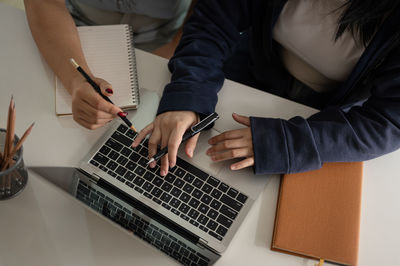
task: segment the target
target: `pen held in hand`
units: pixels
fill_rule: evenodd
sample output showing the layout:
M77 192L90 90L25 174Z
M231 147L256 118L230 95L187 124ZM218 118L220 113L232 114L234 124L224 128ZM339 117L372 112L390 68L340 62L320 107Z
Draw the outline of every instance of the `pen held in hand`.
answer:
M112 104L114 104L108 97L103 94L102 93L100 88L90 77L76 62L73 58L70 58L70 62L82 75L86 80L101 97L105 100ZM135 132L137 131L130 121L126 118L126 114L123 112L119 112L118 115L124 122L127 126Z
M205 129L219 118L218 114L214 112L205 118L195 125L191 127L188 131L186 131L182 138L182 139L181 143L186 142L185 141L204 130ZM168 153L168 145L155 154L147 163L147 165L148 165L154 161L158 161L161 157Z

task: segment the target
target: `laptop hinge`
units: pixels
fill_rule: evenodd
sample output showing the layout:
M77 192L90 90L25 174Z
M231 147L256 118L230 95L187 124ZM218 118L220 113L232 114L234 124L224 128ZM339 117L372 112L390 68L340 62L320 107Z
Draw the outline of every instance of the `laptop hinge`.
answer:
M100 176L95 173L92 173L92 175L90 175L90 179L92 182L93 180L95 184L96 183L102 178Z

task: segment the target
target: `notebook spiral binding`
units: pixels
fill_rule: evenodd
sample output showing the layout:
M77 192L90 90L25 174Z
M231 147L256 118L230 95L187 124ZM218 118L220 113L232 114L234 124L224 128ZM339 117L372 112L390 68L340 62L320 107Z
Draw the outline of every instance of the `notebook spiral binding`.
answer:
M128 50L129 72L131 82L132 94L132 99L134 103L135 103L137 107L140 103L139 90L138 78L136 64L136 58L134 46L134 34L133 29L130 25L126 25L127 36L128 46L127 44Z

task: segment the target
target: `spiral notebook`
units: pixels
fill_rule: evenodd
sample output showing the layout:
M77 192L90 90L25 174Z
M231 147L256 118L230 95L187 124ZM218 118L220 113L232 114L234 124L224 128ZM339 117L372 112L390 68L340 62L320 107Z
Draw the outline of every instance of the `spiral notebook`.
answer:
M128 25L107 25L105 26L84 26L78 27L78 31L83 51L87 62L91 70L94 75L108 81L114 87L114 93L110 98L115 104L124 110L135 109L139 106L139 91L136 67L135 51L133 43L133 35L132 28ZM67 115L72 113L71 105L72 101L71 96L62 84L60 80L56 76L56 115Z

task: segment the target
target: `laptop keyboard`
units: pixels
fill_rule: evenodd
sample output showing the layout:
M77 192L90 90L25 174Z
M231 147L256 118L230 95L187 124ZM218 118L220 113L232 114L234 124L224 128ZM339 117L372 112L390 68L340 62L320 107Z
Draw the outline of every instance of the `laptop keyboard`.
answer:
M147 139L134 149L130 146L137 134L124 125L122 123L112 135L93 157L89 163L99 168L124 184L142 194L156 203L220 241L223 239L248 197L244 194L217 179L178 157L176 165L165 177L160 176L160 168L158 164L155 168L147 167L148 158Z
M117 202L106 196L102 192L98 191L92 187L87 186L84 182L80 181L77 188L77 198L96 211L101 213L123 227L131 231L139 237L185 265L209 265L210 260L206 257L165 231L153 224L140 217Z

